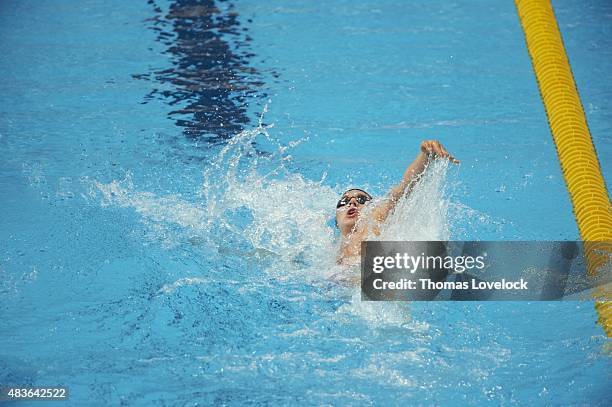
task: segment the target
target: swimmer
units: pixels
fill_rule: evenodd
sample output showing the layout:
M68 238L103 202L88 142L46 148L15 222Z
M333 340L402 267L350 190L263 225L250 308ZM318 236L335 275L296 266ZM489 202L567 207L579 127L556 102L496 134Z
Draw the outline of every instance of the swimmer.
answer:
M370 233L377 235L381 234L379 228L385 221L401 197L410 192L414 187L427 167L428 162L437 158L446 159L455 164L459 163L438 141L428 140L421 143L419 153L415 160L409 165L404 174L401 182L390 190L387 198L375 206L366 210L366 206L372 201L372 197L369 193L357 188L350 189L343 193L336 206L336 225L339 229L342 236L342 240L337 262L341 264L359 263L361 243Z

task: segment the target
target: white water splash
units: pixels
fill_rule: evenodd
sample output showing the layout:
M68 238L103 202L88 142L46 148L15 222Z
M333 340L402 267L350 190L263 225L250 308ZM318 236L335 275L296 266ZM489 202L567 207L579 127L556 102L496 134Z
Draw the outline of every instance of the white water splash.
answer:
M449 216L449 199L446 192L448 167L448 160L436 160L429 165L411 192L403 196L398 202L393 212L382 227L380 235L372 240L419 241L441 241L450 239L451 229L451 220Z
M335 230L327 223L340 193L319 181L310 180L298 173L291 173L285 166L292 157L288 154L302 139L284 146L269 133L272 126L263 125L261 118L257 127L240 133L228 142L206 167L200 196L194 196L193 202L175 195L158 196L150 192L140 192L135 189L130 177L106 184L94 183L94 194L101 195L102 204L134 209L150 229L152 235L157 235L167 248L183 244L185 235L200 244L216 248L218 252L228 256L251 257L265 260L266 272L278 279L300 279L304 281L321 281L343 272L359 276L358 268L347 268L336 264L338 245ZM449 216L450 203L446 193L448 164L441 161L432 164L410 194L400 200L376 240L447 240L450 236L452 220ZM406 303L386 303L360 302L359 289L353 286L350 302L340 308L339 314L356 314L370 322L380 324L404 325L411 320ZM161 288L161 292L170 293L180 285L201 284L201 279L190 277ZM236 240L247 243L249 250L235 248Z

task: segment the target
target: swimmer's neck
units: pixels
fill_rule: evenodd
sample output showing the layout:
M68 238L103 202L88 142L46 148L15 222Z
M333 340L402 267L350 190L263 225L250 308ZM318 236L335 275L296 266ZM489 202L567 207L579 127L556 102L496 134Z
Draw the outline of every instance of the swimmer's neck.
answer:
M337 259L337 264L346 264L347 261L352 258L356 258L359 259L361 254L361 242L364 238L361 236L357 236L354 234L349 234L351 235L341 237L342 240L340 244L339 251Z

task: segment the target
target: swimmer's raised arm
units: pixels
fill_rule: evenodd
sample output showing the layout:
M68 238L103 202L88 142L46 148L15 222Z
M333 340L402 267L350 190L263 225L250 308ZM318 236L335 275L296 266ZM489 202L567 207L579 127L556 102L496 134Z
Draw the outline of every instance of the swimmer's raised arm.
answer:
M349 259L359 259L361 247L361 242L371 235L376 235L380 234L379 226L385 221L403 195L411 191L423 172L426 170L428 162L436 158L445 158L454 163L459 163L438 141L423 141L420 146L420 153L406 170L400 183L391 190L385 200L372 209L364 212L367 219L361 217L362 212L372 199L371 195L360 189L353 188L344 192L336 205L336 224L342 236L342 242L338 256L338 263L342 264Z
M436 158L444 158L449 160L453 163L459 163L442 145L439 141L433 140L426 140L421 143L419 153L413 162L407 168L400 183L391 189L386 199L372 210L372 218L379 223L383 223L394 208L401 197L412 190L427 167L428 162Z

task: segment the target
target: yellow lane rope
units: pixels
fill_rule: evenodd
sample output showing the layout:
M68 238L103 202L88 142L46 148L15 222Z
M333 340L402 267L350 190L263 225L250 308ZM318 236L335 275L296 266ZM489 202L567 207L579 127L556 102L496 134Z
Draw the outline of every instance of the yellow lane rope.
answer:
M612 252L612 212L610 202L596 153L587 124L586 119L552 7L549 0L515 0L516 6L537 80L564 177L570 196L581 237L585 244L585 254L589 274L594 274L608 261ZM595 306L599 316L598 322L602 325L608 337L612 337L612 302L608 300L610 292L604 293L600 291L596 295L607 300L597 302Z

